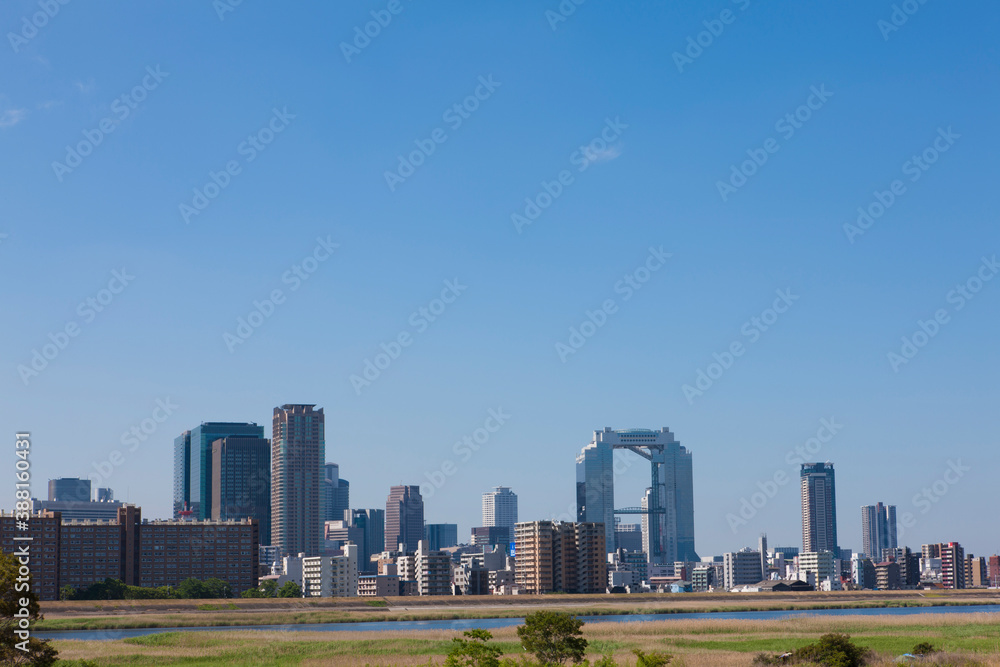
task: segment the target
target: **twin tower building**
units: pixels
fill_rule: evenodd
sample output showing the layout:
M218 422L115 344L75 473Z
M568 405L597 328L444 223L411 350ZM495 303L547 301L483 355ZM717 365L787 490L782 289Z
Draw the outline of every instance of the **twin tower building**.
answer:
M695 549L692 468L692 453L678 442L667 427L658 431L643 429L614 430L610 428L595 432L591 443L584 447L576 460L576 493L577 521L604 523L606 551L611 552L617 548L615 515L637 515L641 516L643 549L650 563L670 564L679 561L700 561ZM645 459L650 467L650 486L645 490L640 505L615 509L615 479L638 461L635 456Z

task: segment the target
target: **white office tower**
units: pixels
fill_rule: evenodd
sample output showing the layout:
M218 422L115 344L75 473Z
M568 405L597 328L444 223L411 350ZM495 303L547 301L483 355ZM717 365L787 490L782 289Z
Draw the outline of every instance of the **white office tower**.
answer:
M518 521L518 514L517 495L506 487L498 486L492 491L483 494L482 501L482 527L505 527L510 529L513 536L513 527Z
M577 456L577 522L604 522L608 553L615 551L614 514L638 514L642 517L643 545L651 563L695 562L700 560L695 550L693 508L692 453L678 442L668 428L658 430L638 429L595 431L592 441ZM615 511L614 503L615 449L628 450L632 453L619 452L617 456L625 463L624 457L639 456L650 462L651 482L640 507L626 507Z

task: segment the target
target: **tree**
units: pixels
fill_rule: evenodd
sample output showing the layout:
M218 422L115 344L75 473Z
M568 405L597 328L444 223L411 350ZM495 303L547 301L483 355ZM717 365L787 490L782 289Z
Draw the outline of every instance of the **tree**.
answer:
M277 597L282 598L289 598L302 597L302 589L298 584L292 581L287 581L277 592Z
M565 612L539 611L528 615L525 619L525 624L517 627L517 634L525 650L534 654L541 664L562 664L568 659L575 663L582 662L588 642L582 636L581 628L584 622Z
M211 592L205 584L197 579L193 578L187 578L180 583L176 589L179 598L186 599L199 599L212 597Z
M277 582L273 579L269 579L262 583L259 588L260 592L264 594L263 597L276 597L277 593Z
M467 639L453 638L453 645L444 663L445 667L500 667L499 659L502 654L502 650L486 643L492 638L492 634L484 629L474 629L463 632Z
M817 643L804 646L794 652L793 657L794 662L813 662L826 667L860 667L864 665L870 654L870 650L854 645L847 634L832 633L821 636Z
M209 597L219 599L232 597L232 588L229 583L215 577L204 580L203 584Z
M22 629L22 622L27 624L42 619L37 596L32 591L33 587L30 573L25 577L21 577L19 560L12 555L0 552L0 664L14 666L48 667L56 662L58 652L46 642L32 637L25 639L14 633Z
M71 585L66 585L60 588L59 599L62 600L73 600L76 595L76 591Z

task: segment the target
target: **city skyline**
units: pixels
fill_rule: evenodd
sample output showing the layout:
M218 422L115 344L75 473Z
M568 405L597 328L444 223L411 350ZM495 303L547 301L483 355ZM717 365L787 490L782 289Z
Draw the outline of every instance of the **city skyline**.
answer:
M988 471L1000 468L996 413L999 230L994 199L996 5L975 0L952 12L927 2L898 32L881 33L891 6L850 0L837 4L650 3L633 8L587 3L555 27L531 4L410 7L349 63L337 45L371 18L366 8L313 2L303 14L245 1L220 20L210 3L67 7L16 52L8 45L0 117L4 213L0 225L2 308L16 319L0 350L0 432L31 431L39 478L88 475L153 516L169 517L173 439L202 420L267 423L273 406L299 400L327 407L330 459L351 480L353 505L379 508L392 484L426 484L427 520L477 526L481 492L501 483L517 488L523 519L573 515L572 460L595 427L669 424L700 458L693 479L698 552L722 552L765 531L778 543L799 544L795 483L800 459L838 461L841 542L860 551L860 507L878 498L897 507L903 542L915 544L958 532L975 554L1000 550L1000 537L981 533L965 508L990 506ZM736 20L681 72L676 60L725 4ZM637 505L649 481L635 464L616 481L619 497ZM446 139L402 183L386 183L435 132ZM36 0L11 0L7 30L39 11ZM734 531L726 518L739 515L745 499L754 514ZM138 88L144 100L132 109L121 100ZM82 143L88 154L57 170ZM372 452L380 453L381 469L367 473ZM102 123L115 130L90 147ZM261 35L284 47L262 50ZM504 415L489 432L490 409Z

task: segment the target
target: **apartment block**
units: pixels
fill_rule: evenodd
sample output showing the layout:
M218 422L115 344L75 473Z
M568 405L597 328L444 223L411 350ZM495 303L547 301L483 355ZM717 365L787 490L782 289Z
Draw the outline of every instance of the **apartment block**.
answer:
M358 595L359 587L358 558L359 546L352 544L348 544L343 547L343 554L339 556L306 557L302 559L303 597L354 597Z
M965 566L965 559L964 550L958 542L950 543L940 543L939 548L941 563L942 583L946 589L966 589Z
M829 580L839 589L840 577L839 569L835 568L834 555L831 551L824 551L800 553L798 557L798 568L803 579L807 579L809 583L815 585L816 590L820 590L822 582Z
M607 578L605 531L604 524L588 522L582 523L539 521L515 524L515 585L529 593L541 594L552 592L581 593L599 593L605 590Z
M739 586L758 583L763 580L763 576L760 553L747 547L737 552L730 552L723 555L723 585L728 590Z
M901 583L900 568L898 563L891 561L886 561L875 565L876 581L876 586L877 590L897 590L902 587Z
M440 550L431 550L427 542L420 540L414 556L414 571L418 594L422 596L439 595L451 595L451 560L448 553Z
M29 534L33 536L32 553L40 555L33 568L37 591L42 600L57 600L60 587L68 585L79 590L107 578L118 579L127 584L146 587L173 586L188 578L204 579L215 577L229 583L235 595L258 584L259 527L256 521L142 521L140 508L132 505L122 506L115 521L63 520L58 512L47 512L31 517ZM12 515L4 513L0 517L0 542L4 551L13 552L16 548L16 523Z
M274 408L272 423L271 486L271 545L278 546L283 556L304 553L308 556L320 555L323 544L323 491L325 456L325 416L322 408L318 409L312 404L287 404Z

